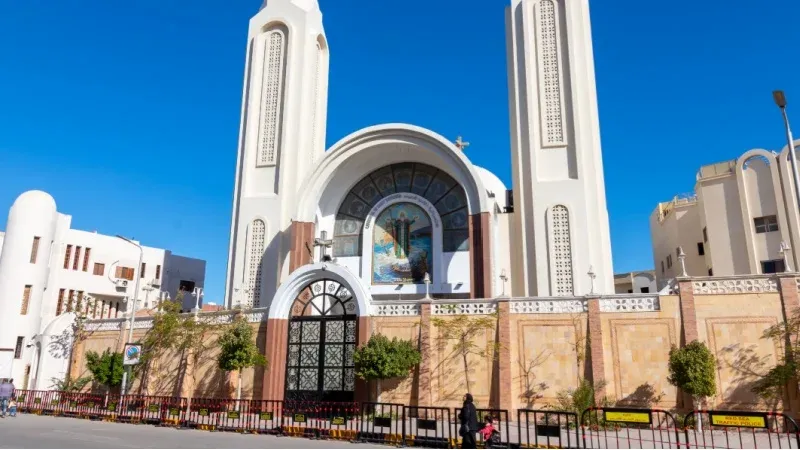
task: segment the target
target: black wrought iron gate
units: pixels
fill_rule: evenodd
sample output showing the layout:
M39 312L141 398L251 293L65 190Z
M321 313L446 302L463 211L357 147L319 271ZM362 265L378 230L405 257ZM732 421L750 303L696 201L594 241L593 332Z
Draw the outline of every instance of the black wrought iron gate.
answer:
M355 379L353 357L356 345L357 329L357 316L310 316L292 318L289 324L289 332L285 399L289 401L319 401L348 402L354 400L354 391Z

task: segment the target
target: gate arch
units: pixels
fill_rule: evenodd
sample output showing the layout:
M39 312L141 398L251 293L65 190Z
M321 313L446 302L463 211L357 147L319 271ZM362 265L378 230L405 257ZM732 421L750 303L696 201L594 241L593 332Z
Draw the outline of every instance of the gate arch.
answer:
M355 397L355 378L353 357L357 343L358 325L357 307L349 287L333 279L323 278L310 283L300 290L292 305L288 331L288 343L286 363L286 378L284 399L288 401L301 401L352 402Z

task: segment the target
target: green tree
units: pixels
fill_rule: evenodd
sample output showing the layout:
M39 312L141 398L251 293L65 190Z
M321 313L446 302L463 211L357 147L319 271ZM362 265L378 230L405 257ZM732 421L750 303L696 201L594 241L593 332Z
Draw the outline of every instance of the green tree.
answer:
M784 393L792 381L800 379L800 338L800 308L785 320L765 330L762 338L771 341L778 341L784 344L784 352L777 364L765 373L759 373L760 378L754 385L752 391L776 408L783 397Z
M179 393L182 385L185 381L185 374L188 362L199 363L211 347L205 336L212 326L202 318L195 319L194 315L181 313L183 293L177 295L175 300L161 302L157 311L153 317L153 325L147 332L142 340L142 356L137 370L143 373L140 389L144 389L150 374L154 369L155 362L171 353L177 354L180 359L177 376L179 383L176 387Z
M55 377L51 377L51 388L57 391L66 392L80 392L86 385L92 381L92 377L81 377L74 379L71 378L68 372L66 378L62 379Z
M374 334L366 344L356 349L354 354L355 372L360 379L377 382L377 389L378 401L380 402L381 389L380 382L387 379L406 377L414 367L420 363L421 357L419 349L409 340L389 339L381 334Z
M433 317L430 322L438 329L437 340L440 347L444 351L449 345L451 353L450 357L460 358L463 367L466 390L470 393L470 369L468 360L471 355L481 358L491 357L496 358L499 344L493 342L485 346L477 345L475 337L494 329L497 321L497 313L483 316L454 315L447 318Z
M267 364L266 358L262 355L255 341L255 333L253 329L244 317L239 315L217 340L217 343L220 348L220 352L217 359L218 367L225 372L238 371L237 394L237 400L241 398L242 378L242 371L244 369L256 366L262 366Z
M708 398L714 396L716 389L716 381L715 372L716 364L715 357L704 343L695 340L682 348L672 347L669 354L669 371L668 382L675 386L690 396L701 409ZM698 428L702 429L702 425L698 415Z
M102 354L92 351L86 353L87 368L92 374L92 380L103 386L108 390L119 387L121 384L124 370L123 365L123 357L122 353L112 352L107 348Z

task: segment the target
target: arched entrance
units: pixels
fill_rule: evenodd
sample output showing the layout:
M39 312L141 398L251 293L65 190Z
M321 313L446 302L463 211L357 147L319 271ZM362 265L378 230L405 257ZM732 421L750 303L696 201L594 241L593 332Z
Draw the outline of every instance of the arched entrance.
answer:
M285 389L284 399L288 401L316 401L347 402L354 401L355 381L353 355L356 347L358 334L358 307L351 290L344 284L329 278L314 281L302 288L292 304L288 329L288 344L286 364Z

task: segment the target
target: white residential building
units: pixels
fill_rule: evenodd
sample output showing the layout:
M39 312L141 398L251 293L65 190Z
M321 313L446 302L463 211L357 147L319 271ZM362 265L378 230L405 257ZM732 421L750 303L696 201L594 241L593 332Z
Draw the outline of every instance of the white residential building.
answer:
M615 294L648 293L654 293L658 292L656 281L655 271L651 270L641 271L618 274L614 274Z
M107 318L124 317L135 295L138 309L152 308L163 297L175 298L181 289L189 293L184 296L184 310L194 308L193 289L204 285L206 261L174 255L168 250L142 246L142 266L137 268L141 252L136 241L126 241L118 237L71 229L71 216L58 212L53 198L43 191L29 191L17 198L10 210L5 233L0 234L0 378L12 376L18 388L50 388L50 378L63 374L68 358L60 358L60 367L51 367L43 372L38 366L40 349L47 349L47 342L70 325L74 316L68 312L82 313L91 318ZM134 292L137 276L139 280L139 293Z
M654 260L659 287L682 273L679 257L681 248L685 255L686 274L690 276L722 276L784 272L791 268L796 270L800 261L800 221L787 145L780 153L759 149L750 150L734 160L702 166L697 174L694 194L679 196L668 202L659 203L651 215L650 223ZM800 146L800 139L794 145Z

